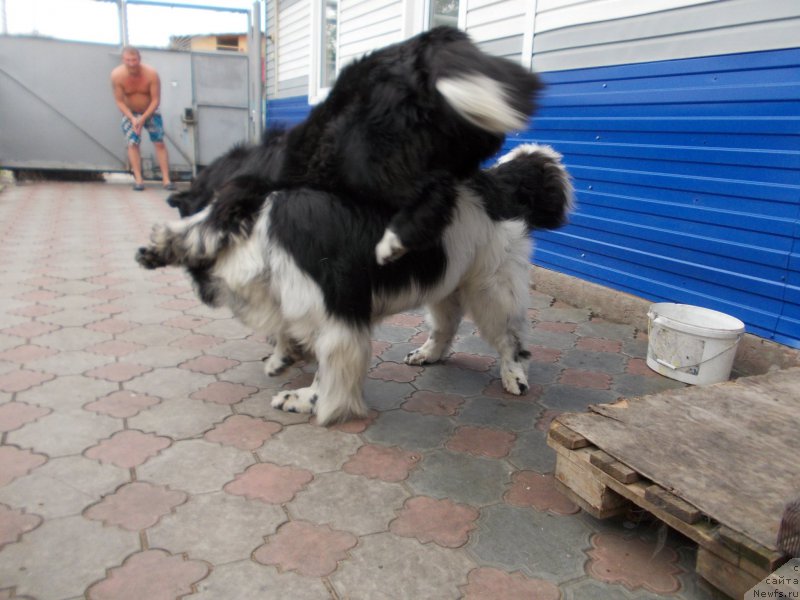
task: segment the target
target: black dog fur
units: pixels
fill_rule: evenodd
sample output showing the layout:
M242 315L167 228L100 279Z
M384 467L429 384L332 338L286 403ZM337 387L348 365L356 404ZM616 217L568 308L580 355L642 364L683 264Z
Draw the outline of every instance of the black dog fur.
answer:
M482 53L461 30L441 26L400 43L378 50L343 68L327 98L313 109L306 120L285 133L270 133L262 144L249 148L236 148L204 170L188 192L173 195L168 201L185 216L198 211L210 202L209 188L220 196L214 207L216 223L229 228L248 228L254 217L249 199L274 191L301 187L330 192L354 202L392 213L382 245L375 250L378 264L385 264L410 249L423 249L435 243L452 216L456 182L477 172L482 162L498 152L507 132L524 127L535 106L535 96L543 86L537 76L512 62ZM230 172L230 161L240 161L238 172Z

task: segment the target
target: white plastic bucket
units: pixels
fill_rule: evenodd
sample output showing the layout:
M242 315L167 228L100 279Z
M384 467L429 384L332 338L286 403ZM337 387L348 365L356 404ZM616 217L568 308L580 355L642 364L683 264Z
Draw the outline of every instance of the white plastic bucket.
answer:
M652 304L648 312L649 326L649 338L647 358L647 365L660 374L685 383L701 385L721 382L729 379L738 343L744 333L745 327L742 321L724 313L691 305L667 303Z

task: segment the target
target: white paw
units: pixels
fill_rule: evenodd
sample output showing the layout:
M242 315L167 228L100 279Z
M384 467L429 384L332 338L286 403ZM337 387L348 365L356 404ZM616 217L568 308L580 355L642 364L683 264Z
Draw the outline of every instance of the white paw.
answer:
M523 367L520 363L511 363L506 365L501 365L501 379L504 390L513 395L523 395L528 391L529 387L526 373Z
M295 390L284 391L277 394L271 399L271 406L286 412L303 413L310 414L315 412L318 397L315 388L308 387Z
M396 234L387 228L382 238L375 248L376 259L379 265L384 265L398 259L406 253L407 249Z
M409 365L423 365L438 362L441 356L430 351L426 343L421 347L413 351L406 355L404 362Z
M295 361L293 357L287 354L283 354L279 352L275 352L264 360L264 370L267 375L271 377L281 374L288 367L294 363Z

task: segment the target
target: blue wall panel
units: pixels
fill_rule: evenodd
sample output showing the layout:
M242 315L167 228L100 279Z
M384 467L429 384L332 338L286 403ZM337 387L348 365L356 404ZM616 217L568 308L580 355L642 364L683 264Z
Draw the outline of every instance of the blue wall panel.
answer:
M752 333L800 348L800 49L783 50L545 73L548 89L530 129L508 140L508 147L525 140L551 144L562 153L575 180L578 207L570 225L560 231L539 234L535 263L656 301L686 302L717 309L741 318Z
M530 129L508 138L505 151L522 142L548 143L562 153L575 182L578 206L570 225L558 231L538 233L534 261L539 265L655 301L685 302L720 310L744 320L750 333L800 348L800 49L793 49L543 73L548 86ZM268 101L266 123L290 126L304 119L309 110L306 96Z
M294 97L268 100L265 107L266 123L267 128L282 126L283 127L290 127L300 122L306 118L310 109L307 96Z

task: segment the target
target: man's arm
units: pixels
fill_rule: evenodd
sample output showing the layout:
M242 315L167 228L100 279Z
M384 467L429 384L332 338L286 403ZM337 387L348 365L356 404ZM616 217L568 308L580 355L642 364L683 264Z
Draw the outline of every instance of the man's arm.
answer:
M153 69L150 84L150 103L141 118L143 124L158 108L160 104L160 79L157 72Z
M134 118L132 111L130 110L125 101L124 89L122 83L112 74L111 80L113 93L116 105L123 115L133 122Z

